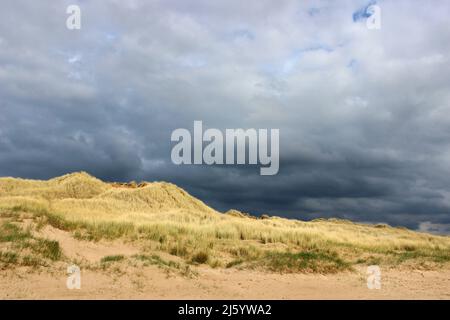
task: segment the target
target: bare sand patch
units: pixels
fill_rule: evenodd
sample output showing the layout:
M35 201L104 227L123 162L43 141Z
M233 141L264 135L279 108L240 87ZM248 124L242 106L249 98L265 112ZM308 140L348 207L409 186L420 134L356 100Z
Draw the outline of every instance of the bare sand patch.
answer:
M155 266L142 268L128 268L125 274L118 275L113 271L109 272L88 270L82 271L82 284L80 290L70 290L66 288L66 276L62 270L57 270L54 274L46 273L27 273L23 270L0 272L0 299L450 299L450 270L405 272L397 270L383 270L381 290L368 289L366 285L365 269L356 272L332 275L302 274L281 274L244 270L198 268L196 277L188 278L174 274L169 275Z

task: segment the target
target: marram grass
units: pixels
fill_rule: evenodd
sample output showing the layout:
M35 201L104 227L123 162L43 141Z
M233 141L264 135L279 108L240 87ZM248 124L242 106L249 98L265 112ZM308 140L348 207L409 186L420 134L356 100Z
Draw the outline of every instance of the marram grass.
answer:
M94 241L121 238L146 244L155 251L163 251L182 258L189 264L208 264L212 267L262 268L267 270L285 272L315 272L326 273L350 270L354 264L402 264L406 266L436 268L450 263L450 238L411 231L404 228L359 224L337 219L311 221L307 222L268 216L261 220L231 209L227 215L216 211L173 184L161 182L134 184L106 183L82 172L67 175L46 181L9 178L0 178L0 215L5 219L16 214L28 213L39 224L46 224L72 233L75 238ZM11 235L7 225L1 228L0 240L13 236L20 238L9 240L20 242L21 231ZM46 256L36 251L37 256L50 261L62 258L58 248L52 248L55 254ZM12 252L2 252L0 261L17 261L19 257ZM30 257L19 261L34 263Z

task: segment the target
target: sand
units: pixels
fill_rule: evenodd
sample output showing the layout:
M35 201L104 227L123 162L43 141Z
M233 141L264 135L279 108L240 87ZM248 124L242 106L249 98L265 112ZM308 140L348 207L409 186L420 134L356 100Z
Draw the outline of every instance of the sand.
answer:
M219 268L215 269L202 265L193 267L193 274L186 276L173 271L169 272L153 265L142 267L137 267L125 261L114 263L104 270L98 268L90 269L81 269L81 289L67 289L66 284L67 276L66 271L68 263L59 262L48 268L31 269L27 267L21 267L0 271L0 299L450 299L450 270L443 269L431 271L402 268L381 270L381 289L367 289L366 268L362 266L356 267L354 272L347 272L330 275L312 274L282 274L263 271ZM139 248L134 244L119 241L95 242L76 240L67 232L46 226L40 233L51 239L58 240L67 256L73 260L95 263L108 254L121 254L128 257L139 252Z
M367 289L364 269L355 272L335 275L278 274L246 270L198 268L198 275L192 278L167 273L155 266L150 266L142 269L128 268L126 273L122 274L85 270L81 271L81 289L66 289L66 276L63 269L54 274L46 273L27 273L23 270L0 271L0 299L7 299L450 299L450 271L420 271L404 272L397 270L383 270L381 289Z

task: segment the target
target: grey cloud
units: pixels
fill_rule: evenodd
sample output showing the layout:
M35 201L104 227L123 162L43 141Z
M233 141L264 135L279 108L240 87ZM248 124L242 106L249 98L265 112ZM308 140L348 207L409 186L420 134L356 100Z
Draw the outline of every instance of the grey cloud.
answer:
M105 180L168 180L178 184L220 210L235 208L260 214L267 213L305 219L335 216L359 221L382 222L447 233L450 220L449 152L450 112L448 85L450 81L448 13L449 5L445 0L433 3L402 1L382 2L382 30L368 31L362 22L353 22L352 13L367 4L363 1L318 1L312 4L295 1L217 1L110 1L101 2L75 1L82 7L82 30L70 31L65 28L65 7L74 1L17 1L4 4L0 17L0 175L47 178L75 170L85 170ZM170 160L170 133L177 128L192 128L193 120L202 120L205 126L219 128L280 128L280 173L275 177L261 177L256 166L174 166Z

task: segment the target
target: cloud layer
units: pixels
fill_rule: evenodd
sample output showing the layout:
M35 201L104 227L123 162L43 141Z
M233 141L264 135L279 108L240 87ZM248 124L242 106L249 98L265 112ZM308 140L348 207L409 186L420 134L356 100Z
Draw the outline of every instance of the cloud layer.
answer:
M266 213L306 219L333 216L368 222L381 222L440 232L450 231L450 90L450 50L449 1L381 1L381 30L367 30L364 18L354 19L369 3L362 1L229 1L47 1L16 1L3 4L0 14L0 175L45 178L82 169L106 180L166 180L176 183L220 210L235 208L259 214ZM192 129L193 120L202 120L205 127L216 128L280 128L280 170L277 176L259 177L259 166L177 166L171 163L171 132L178 127ZM82 15L82 30L67 30L65 9L70 4L80 4Z

